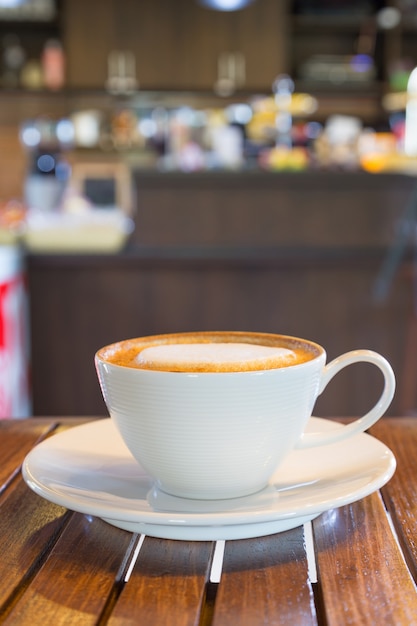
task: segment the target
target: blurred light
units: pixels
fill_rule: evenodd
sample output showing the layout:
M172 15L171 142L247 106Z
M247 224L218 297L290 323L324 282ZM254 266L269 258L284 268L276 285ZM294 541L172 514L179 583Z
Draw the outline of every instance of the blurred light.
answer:
M291 115L284 113L277 115L276 122L276 128L279 134L283 134L284 135L290 132L292 127L292 120Z
M306 123L305 127L305 131L306 135L309 139L314 139L318 138L323 130L323 125L318 122L313 122L315 121Z
M198 0L200 4L208 8L223 11L232 11L242 9L254 2L254 0Z
M76 113L72 116L76 143L80 146L87 147L92 147L96 146L99 140L100 132L100 121L95 111L87 111L89 110Z
M399 9L394 7L387 7L382 9L378 12L376 17L378 26L383 29L387 30L392 29L396 27L400 24L401 20L401 13Z
M163 125L168 123L169 119L169 115L168 110L161 106L159 106L152 110L151 116L152 120L154 120L156 124L160 125L161 124Z
M188 126L192 126L194 122L195 115L193 110L189 107L184 106L184 107L179 108L176 113L176 116L179 121L183 124Z
M301 93L294 95L291 102L291 106L290 111L295 115L299 114L304 115L311 115L317 111L318 107L318 103L317 99L310 95Z
M294 82L290 76L286 74L280 74L275 80L272 85L272 91L279 96L279 95L283 94L287 95L288 94L292 94L294 90Z
M0 8L12 8L25 4L26 0L0 0Z
M252 109L249 105L245 104L233 104L228 107L226 111L229 120L243 125L249 123L252 118L253 114Z
M152 138L150 137L154 136L157 131L157 125L155 121L148 118L141 120L138 125L139 131L143 137L148 138Z
M355 72L362 73L369 71L373 66L373 62L372 58L368 55L364 54L359 54L352 57L350 64L351 67Z
M197 126L204 126L207 122L207 113L204 111L194 111L194 125Z
M30 148L37 146L41 140L41 134L38 128L32 125L28 125L23 127L20 134L21 140L23 144Z
M52 172L54 170L55 166L55 159L52 155L48 154L42 154L37 160L37 166L40 171L46 173Z
M66 119L63 119L58 122L56 126L56 133L58 140L62 143L71 143L74 139L75 134L73 125L71 121Z
M68 163L64 162L60 162L56 164L55 173L55 175L57 179L64 182L68 180L71 174L71 167Z

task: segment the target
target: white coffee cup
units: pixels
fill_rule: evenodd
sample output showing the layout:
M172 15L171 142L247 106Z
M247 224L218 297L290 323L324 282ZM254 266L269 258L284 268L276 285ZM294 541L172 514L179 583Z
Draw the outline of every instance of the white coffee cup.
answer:
M350 437L369 428L382 416L390 404L395 390L395 378L391 366L384 357L370 350L355 350L342 355L326 365L326 353L322 347L311 341L287 336L259 333L215 332L211 333L187 333L146 337L118 342L100 349L95 356L96 369L103 395L110 414L131 454L154 479L157 487L174 496L197 499L220 499L245 496L263 489L286 456L295 448L322 446ZM244 343L283 347L291 351L300 346L308 355L308 359L293 365L285 363L275 367L242 371L230 371L235 365L226 364L227 371L199 371L193 366L187 371L168 371L168 365L161 364L162 369L143 369L136 356L127 364L128 359L119 360L120 354L130 358L145 347L189 343L200 345L204 343ZM319 433L304 433L316 400L336 373L346 366L360 362L375 364L384 376L384 388L378 401L368 413L343 428Z

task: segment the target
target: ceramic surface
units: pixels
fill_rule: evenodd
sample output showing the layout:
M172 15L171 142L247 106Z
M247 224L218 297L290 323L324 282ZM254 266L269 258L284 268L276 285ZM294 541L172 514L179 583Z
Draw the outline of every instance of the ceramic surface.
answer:
M114 364L110 358L118 351L138 351L141 346L152 346L152 342L168 340L186 343L190 335L195 339L200 333L186 333L128 340L102 348L96 355L95 362L101 388L108 410L128 448L141 466L153 477L164 491L177 497L205 499L227 499L255 494L267 486L276 469L293 449L319 446L350 437L369 428L384 414L392 399L395 387L395 379L391 366L380 354L367 350L356 350L343 354L326 365L326 353L322 347L306 340L276 335L231 332L201 333L203 341L224 341L250 343L254 337L259 341L273 341L288 348L299 346L314 356L310 359L294 365L269 369L232 372L178 372L151 370ZM318 395L325 391L327 385L344 367L367 361L380 369L385 383L381 396L369 412L342 429L311 434L304 432Z
M127 530L164 538L190 540L239 539L276 533L298 526L326 511L355 501L370 494L388 481L395 471L396 463L394 455L383 443L367 434L359 434L347 440L311 449L293 451L275 474L269 486L255 495L227 500L190 500L167 495L156 488L151 478L132 457L110 419L103 419L76 427L53 436L39 444L27 455L23 465L23 476L30 488L46 499L75 511L99 517L114 525ZM346 427L328 420L311 417L307 431L312 432L323 432Z

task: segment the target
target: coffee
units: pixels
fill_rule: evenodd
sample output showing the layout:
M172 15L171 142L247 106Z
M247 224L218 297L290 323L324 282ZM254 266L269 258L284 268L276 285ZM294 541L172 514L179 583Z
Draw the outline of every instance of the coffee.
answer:
M234 372L267 370L301 364L318 356L320 348L313 343L284 336L259 333L221 332L201 332L166 335L122 341L100 351L100 355L104 360L117 365L141 369L177 372Z

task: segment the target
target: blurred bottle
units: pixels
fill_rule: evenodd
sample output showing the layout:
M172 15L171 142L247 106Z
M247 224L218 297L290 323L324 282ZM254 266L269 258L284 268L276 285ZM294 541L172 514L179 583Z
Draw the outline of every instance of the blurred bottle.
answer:
M42 211L55 211L59 210L69 174L69 169L65 162L61 159L60 155L50 151L40 149L31 155L31 163L29 171L24 184L24 195L25 201L29 209L36 209Z
M55 39L50 39L46 41L42 54L41 62L43 74L44 84L47 89L58 90L64 86L65 78L65 55L61 43Z
M26 54L17 35L13 34L7 34L2 41L3 46L2 61L2 71L1 82L4 87L15 88L19 86L20 79L19 75L26 58Z

